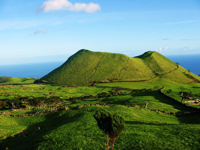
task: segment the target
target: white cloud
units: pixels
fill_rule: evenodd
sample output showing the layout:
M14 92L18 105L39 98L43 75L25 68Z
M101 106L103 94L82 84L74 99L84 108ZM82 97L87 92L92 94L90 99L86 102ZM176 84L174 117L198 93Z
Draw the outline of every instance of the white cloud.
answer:
M34 32L35 35L40 34L44 34L48 32L45 30L38 30Z
M37 12L49 12L59 10L60 10L77 11L75 12L83 11L88 13L92 13L97 11L101 9L100 5L95 3L87 3L89 4L83 3L76 3L74 4L67 0L48 0L46 1L38 8Z

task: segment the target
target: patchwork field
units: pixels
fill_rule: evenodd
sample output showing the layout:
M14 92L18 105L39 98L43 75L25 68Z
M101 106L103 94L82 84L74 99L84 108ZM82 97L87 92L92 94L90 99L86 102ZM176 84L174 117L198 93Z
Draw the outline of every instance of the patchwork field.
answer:
M93 116L97 110L102 109L117 113L125 118L125 127L121 134L117 139L115 145L115 149L150 149L193 150L198 150L200 146L200 128L199 105L190 103L189 105L186 98L181 103L181 97L180 92L191 92L196 99L200 97L199 92L200 84L183 84L177 83L163 79L154 79L153 81L143 82L136 82L102 83L97 84L96 87L78 87L56 86L36 84L21 84L18 81L18 85L6 84L0 85L0 102L7 100L14 102L9 108L2 107L0 111L0 149L22 150L33 149L83 149L106 149L106 135L98 128L97 123ZM39 101L40 103L25 103L31 100L26 98L32 98L31 101ZM24 105L17 105L19 100ZM45 105L41 105L41 101Z

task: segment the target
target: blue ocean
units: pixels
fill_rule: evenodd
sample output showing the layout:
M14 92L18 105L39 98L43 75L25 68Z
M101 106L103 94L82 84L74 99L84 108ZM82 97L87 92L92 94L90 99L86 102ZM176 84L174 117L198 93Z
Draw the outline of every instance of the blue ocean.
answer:
M50 62L48 63L41 63L27 64L9 65L0 65L0 76L18 77L25 78L29 77L32 78L40 78L47 74L51 71L63 64L65 62Z
M11 65L0 65L0 76L19 77L25 78L27 77L36 78L40 78L47 74L64 63L65 62L51 62L47 63L41 63L29 64ZM183 67L198 75L200 75L200 55L176 55L172 56L166 56L173 61L178 63Z
M169 59L175 62L180 64L183 67L189 70L195 74L198 75L200 75L200 56L199 54L197 55L181 55L167 56Z

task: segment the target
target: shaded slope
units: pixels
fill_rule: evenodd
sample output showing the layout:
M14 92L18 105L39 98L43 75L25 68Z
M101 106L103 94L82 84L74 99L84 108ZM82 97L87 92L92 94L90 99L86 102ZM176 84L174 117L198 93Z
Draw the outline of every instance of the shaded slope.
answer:
M97 82L130 81L144 81L149 80L156 77L161 77L168 78L174 81L185 83L198 82L199 80L197 76L191 73L188 73L188 71L162 55L156 52L149 51L140 56L133 58L127 56L122 54L109 53L101 52L94 52L87 50L80 50L75 54L68 59L63 65L51 72L42 78L40 79L49 82L47 83L70 85L87 85L92 84ZM179 78L179 80L176 79Z

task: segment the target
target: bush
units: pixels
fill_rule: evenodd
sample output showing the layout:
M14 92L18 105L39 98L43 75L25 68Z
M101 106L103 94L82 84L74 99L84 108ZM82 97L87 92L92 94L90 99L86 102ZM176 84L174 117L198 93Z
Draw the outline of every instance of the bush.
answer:
M113 150L114 150L114 146L116 138L118 137L124 128L125 124L124 118L116 114L113 114L103 109L100 110L98 110L94 115L95 120L96 119L98 127L102 130L103 130L107 137L107 150L109 149L109 138L111 138L113 142L112 147Z

